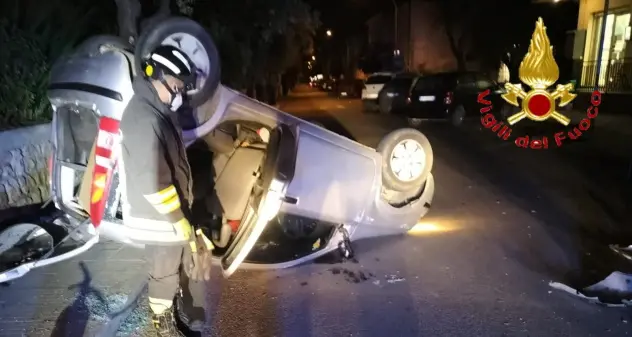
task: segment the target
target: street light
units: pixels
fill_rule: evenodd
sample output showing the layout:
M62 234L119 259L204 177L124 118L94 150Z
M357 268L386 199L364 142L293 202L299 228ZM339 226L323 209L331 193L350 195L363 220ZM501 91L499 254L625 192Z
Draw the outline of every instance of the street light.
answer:
M317 57L313 56L311 57L314 62L316 59L316 58Z
M332 31L331 30L327 30L326 33L327 36L331 37L332 35Z

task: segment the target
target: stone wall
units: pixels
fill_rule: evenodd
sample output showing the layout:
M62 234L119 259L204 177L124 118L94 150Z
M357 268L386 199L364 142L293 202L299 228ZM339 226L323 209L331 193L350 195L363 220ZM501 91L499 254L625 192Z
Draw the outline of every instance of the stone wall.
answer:
M49 199L48 160L52 149L50 124L43 124L0 132L0 212L8 209L42 203Z

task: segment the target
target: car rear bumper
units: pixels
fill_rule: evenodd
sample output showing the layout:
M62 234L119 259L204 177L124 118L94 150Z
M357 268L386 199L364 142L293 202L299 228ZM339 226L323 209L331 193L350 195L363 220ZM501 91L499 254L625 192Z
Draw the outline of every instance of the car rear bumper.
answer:
M370 93L362 92L361 97L362 101L367 100L377 101L378 97L378 93Z
M450 107L445 107L441 109L425 109L413 108L410 107L399 110L398 114L408 118L431 119L446 119L450 117L451 111Z

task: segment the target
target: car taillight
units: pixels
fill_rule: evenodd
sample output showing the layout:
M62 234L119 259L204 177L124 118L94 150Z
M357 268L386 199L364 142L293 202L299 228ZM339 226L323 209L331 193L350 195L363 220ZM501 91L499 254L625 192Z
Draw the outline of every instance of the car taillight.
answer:
M453 96L453 92L447 92L445 98L444 97L444 102L447 106L448 105L452 103Z

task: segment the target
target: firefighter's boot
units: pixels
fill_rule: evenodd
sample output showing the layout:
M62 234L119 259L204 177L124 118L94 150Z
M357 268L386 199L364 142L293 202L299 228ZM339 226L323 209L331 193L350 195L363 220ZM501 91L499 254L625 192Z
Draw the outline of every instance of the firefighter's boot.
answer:
M152 320L153 324L156 331L156 337L186 337L177 327L172 308L169 309L160 314L152 314Z

